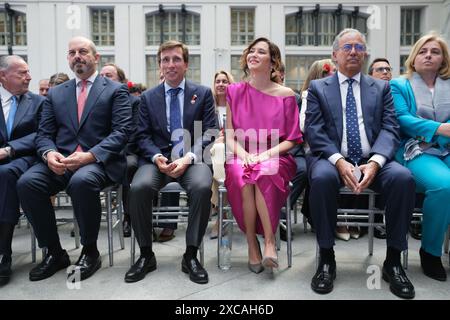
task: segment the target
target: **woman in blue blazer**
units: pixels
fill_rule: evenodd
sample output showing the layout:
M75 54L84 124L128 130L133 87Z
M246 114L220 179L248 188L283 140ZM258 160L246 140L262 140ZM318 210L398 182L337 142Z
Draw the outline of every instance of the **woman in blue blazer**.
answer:
M433 32L420 38L414 45L408 58L405 63L407 70L406 76L391 81L391 87L396 111L402 134L402 142L395 159L410 169L415 179L417 192L425 194L423 209L422 240L420 251L420 259L423 272L428 276L436 280L445 281L447 276L441 261L442 245L446 231L450 222L450 60L448 46L443 38Z

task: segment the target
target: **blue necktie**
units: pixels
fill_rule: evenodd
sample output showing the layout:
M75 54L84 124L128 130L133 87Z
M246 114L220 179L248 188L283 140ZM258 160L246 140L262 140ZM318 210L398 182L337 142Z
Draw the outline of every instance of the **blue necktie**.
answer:
M176 89L169 89L168 91L170 95L170 129L171 135L175 130L179 129L182 129L181 114L179 102L178 97L179 92L183 89L179 88L174 88ZM178 143L182 142L182 136L180 136L179 139L172 140L172 148L174 148ZM182 151L179 153L182 154Z
M348 157L355 165L358 164L362 157L362 150L359 129L356 102L353 92L352 83L356 80L351 78L346 80L348 83L348 89L346 99L346 127L347 139Z
M11 99L10 108L8 119L6 124L7 130L8 139L10 139L12 131L14 120L17 109L17 101L16 96L13 95L10 99Z

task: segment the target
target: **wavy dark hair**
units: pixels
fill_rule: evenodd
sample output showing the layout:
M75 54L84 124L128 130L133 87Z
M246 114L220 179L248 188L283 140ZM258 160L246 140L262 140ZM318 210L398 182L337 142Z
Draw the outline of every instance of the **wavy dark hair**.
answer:
M249 45L243 52L240 59L240 66L245 75L244 78L248 78L249 74L249 69L247 63L247 57L251 49L259 42L265 42L268 44L271 61L272 65L271 76L271 80L278 83L280 81L279 76L275 71L280 69L282 62L281 57L281 53L279 47L274 43L268 39L264 37L259 37L250 43Z

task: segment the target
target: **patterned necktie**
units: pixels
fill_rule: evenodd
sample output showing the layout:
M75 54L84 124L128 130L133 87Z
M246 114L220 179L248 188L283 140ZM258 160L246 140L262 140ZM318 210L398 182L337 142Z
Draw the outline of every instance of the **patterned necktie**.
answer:
M80 123L81 118L85 105L87 98L87 85L88 81L86 80L82 80L81 83L81 89L78 98L77 105L78 119ZM80 145L78 145L76 149L77 152L83 152L83 151Z
M7 131L8 139L10 139L12 131L14 120L17 109L17 100L16 96L12 95L10 99L11 103L10 104L10 109L8 118L6 126L7 127Z
M346 99L346 129L347 139L348 157L355 165L358 164L362 157L362 151L358 120L357 110L355 97L354 97L352 85L355 80L350 78L346 80L348 83L348 89Z
M169 89L168 91L170 95L170 129L171 135L175 130L179 129L182 129L181 114L179 102L178 97L179 92L183 89L179 88L174 88L176 89ZM182 142L182 137L181 135L178 139L172 140L172 148L174 148L178 143ZM180 153L182 154L182 150Z

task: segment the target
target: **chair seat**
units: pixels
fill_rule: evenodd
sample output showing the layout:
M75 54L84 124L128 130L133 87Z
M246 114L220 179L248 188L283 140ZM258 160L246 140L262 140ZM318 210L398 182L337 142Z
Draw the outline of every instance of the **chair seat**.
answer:
M187 192L181 186L178 182L170 182L159 191L163 193L166 192L172 193L179 192Z

